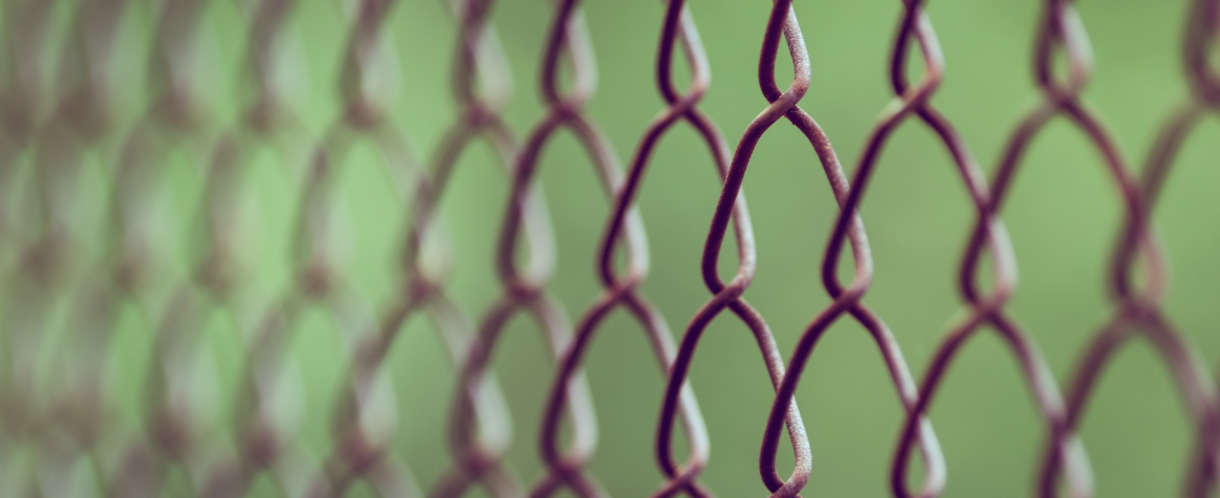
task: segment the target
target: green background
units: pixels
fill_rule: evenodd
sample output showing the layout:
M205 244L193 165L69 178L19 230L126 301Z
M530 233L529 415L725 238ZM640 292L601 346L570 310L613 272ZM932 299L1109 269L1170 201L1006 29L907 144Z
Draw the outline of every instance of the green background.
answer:
M1034 140L1003 213L1019 259L1020 285L1008 308L1034 337L1061 381L1109 310L1104 275L1122 210L1102 162L1080 133L1059 119ZM898 130L882 157L862 209L875 256L876 278L865 301L891 325L917 378L949 326L964 315L954 279L974 214L961 182L941 144L922 126L910 121ZM816 275L836 208L817 159L798 131L781 121L761 140L745 183L757 238L759 271L747 297L767 319L786 357L808 321L829 302ZM816 460L805 496L889 496L887 475L903 412L873 343L857 324L837 324L813 355L797 393ZM948 497L1030 496L1045 434L1012 354L992 333L983 333L964 348L931 412L949 467ZM1036 101L1030 52L1041 3L937 0L927 7L947 58L947 76L933 102L951 119L989 173L1018 117ZM1137 340L1121 352L1098 387L1082 431L1101 497L1175 496L1194 435L1165 365L1147 344ZM1132 168L1139 167L1167 111L1187 95L1179 55L1187 1L1085 0L1078 6L1095 48L1096 70L1084 96L1102 116ZM892 32L903 12L896 0L859 0L848 2L796 2L812 61L813 85L801 104L825 128L846 168L853 170L864 140L890 96L886 75ZM642 291L662 310L676 335L709 295L699 279L699 259L719 184L708 155L692 130L680 125L656 152L639 200L651 247L652 271ZM1154 217L1170 256L1172 283L1165 309L1211 364L1220 358L1220 335L1215 333L1220 226L1215 223L1220 128L1210 119L1187 141ZM590 468L613 496L645 496L661 482L651 446L664 381L636 324L617 313L596 337L586 363L602 437ZM710 326L690 374L711 435L712 458L702 478L719 496L765 496L757 471L758 444L772 395L762 361L746 328L727 315ZM588 111L626 161L649 120L662 108L653 75L662 3L589 1L584 7L600 74ZM387 104L424 165L431 162L441 135L457 115L449 87L456 32L447 4L434 0L395 5L389 29L399 84ZM396 449L428 489L449 465L445 428L454 387L454 368L433 326L418 316L402 332L389 358L400 420ZM550 288L575 320L599 293L593 259L608 206L592 170L572 136L562 135L546 149L539 168L557 235L558 271ZM395 290L394 260L407 214L371 147L361 145L347 158L340 182L345 272L370 305L381 309ZM450 288L468 314L479 317L497 295L492 257L508 188L505 173L482 142L461 158L442 208L453 239L455 266ZM757 88L755 65L770 3L721 0L690 5L712 65L713 82L702 105L732 144L766 102ZM243 216L253 309L290 285L290 232L298 193L282 160L264 152L251 170ZM335 115L345 16L338 2L303 1L292 15L289 52L296 61L289 99L315 137ZM534 441L551 369L541 336L528 318L511 322L493 362L509 401L516 438L507 460L526 484L542 475ZM304 388L302 442L315 453L328 449L330 409L347 361L337 329L323 312L310 310L291 344L296 374ZM519 137L543 114L536 76L552 2L525 0L496 4L493 18L513 70L514 91L505 117ZM212 1L207 10L200 94L220 123L231 122L241 100L237 63L247 31L237 2ZM156 315L129 305L115 340L106 381L127 430L137 425ZM184 275L203 169L198 162L177 158L162 249L178 273ZM120 43L119 107L132 118L147 105L143 65L154 13L139 1L127 14ZM226 320L215 320L206 330L216 401L208 407L216 435L228 435L231 392L240 370L243 338ZM721 273L729 276L736 258L727 243ZM789 472L791 456L783 455L780 473ZM780 85L791 73L781 61ZM263 482L254 495L273 493Z

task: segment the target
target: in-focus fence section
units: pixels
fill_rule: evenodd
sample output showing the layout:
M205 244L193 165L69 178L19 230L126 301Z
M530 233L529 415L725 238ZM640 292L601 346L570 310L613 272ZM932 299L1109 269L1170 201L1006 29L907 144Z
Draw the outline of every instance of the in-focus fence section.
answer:
M736 20L742 39L760 40L757 83L766 104L745 127L734 147L706 109L714 63L695 23L700 6L674 0L644 10L660 24L653 77L663 108L637 132L626 164L589 108L599 78L589 22L578 0L550 2L538 61L510 64L493 20L495 12L518 6L492 0L449 0L454 37L448 81L456 115L418 119L436 129L440 141L417 154L389 100L404 89L391 20L419 6L395 0L338 0L332 27L342 31L339 72L329 84L337 111L327 122L310 123L285 95L292 79L284 46L299 0L238 0L243 51L227 68L203 64L200 38L212 0L8 0L3 7L4 78L0 85L0 257L4 285L0 329L0 493L16 496L249 496L264 478L283 496L339 497L361 488L379 496L606 497L617 485L597 475L598 430L597 417L620 417L625 407L599 405L583 370L598 335L643 332L650 355L613 360L624 368L647 365L661 375L662 391L638 393L659 409L650 459L656 461L654 496L715 496L709 467L714 440L694 395L722 396L717 387L690 382L701 340L717 318L749 331L757 348L733 359L752 365L759 353L774 393L768 415L732 429L759 434L759 494L790 498L820 494L815 467L834 453L809 441L826 427L801 415L796 395L821 338L838 322L852 322L867 332L898 400L899 424L869 429L895 435L888 484L897 498L952 496L955 459L945 454L933 425L935 396L970 338L993 331L1012 355L1046 437L1042 454L1030 458L1031 491L1039 496L1093 497L1096 484L1081 430L1087 403L1125 342L1144 336L1170 373L1192 427L1181 495L1208 497L1220 476L1220 403L1209 364L1165 311L1169 252L1157 236L1151 212L1186 137L1220 102L1220 81L1212 62L1220 21L1220 0L1193 0L1182 33L1189 97L1166 117L1140 172L1082 94L1093 72L1091 43L1075 5L1069 0L1040 0L1032 54L1037 99L1012 128L995 168L984 167L951 118L933 103L946 75L946 59L924 0L893 2L897 21L887 66L890 97L857 156L843 161L812 109L833 95L812 85L821 68L807 47L797 13L819 8L786 0L757 4L761 24ZM1111 258L1109 316L1087 340L1073 369L1059 378L1008 302L1017 291L1018 257L1000 212L1034 139L1056 118L1067 122L1101 158L1124 219ZM903 323L887 324L868 298L876 270L862 212L868 192L890 140L903 123L930 131L959 178L974 211L954 280L963 309L927 357L907 364ZM748 295L760 257L742 186L764 140L785 121L810 145L801 159L765 167L787 168L818 162L837 207L820 261L821 284L828 299L787 349ZM640 200L649 170L681 168L685 183L652 188L719 190L698 265L707 294L698 310L669 309L644 290L651 259ZM444 208L464 153L486 141L505 172L482 180L502 188L506 202L489 215L497 230L484 256L494 263L495 299L469 312L452 288L455 258ZM384 209L405 214L403 226L380 225L402 241L384 269L396 283L386 296L359 292L339 259L341 171L380 167L401 201ZM239 198L248 189L254 157L267 151L284 172L294 201L290 247L278 248L292 276L265 301L249 292L261 274L241 240ZM609 207L605 216L587 220L601 235L593 254L559 255L552 213L539 179L548 149L563 134L574 137L584 161L563 167L591 168ZM493 362L514 319L521 315L542 338L551 376L532 380L527 389L546 394L540 419L514 423ZM404 456L401 429L414 423L415 404L398 399L396 384L437 382L453 378L445 432L450 447L429 449L446 469L433 479L418 479ZM290 360L290 345L308 314L325 314L344 348L332 355L341 370L337 393L303 387ZM418 316L438 333L452 371L433 378L396 378L391 368L393 347ZM124 314L133 312L147 321L147 373L137 378L109 379ZM571 318L553 283L559 256L590 259L597 291ZM233 387L207 379L205 328L218 321L243 344ZM166 190L180 155L202 170L191 221L165 224ZM329 399L327 444L316 448L302 442L302 394ZM527 128L515 129L509 118L514 65L543 102ZM678 162L655 159L667 136L682 127L694 131L699 150ZM240 80L252 90L241 103L210 103L203 82ZM129 113L121 91L144 77L120 69L134 57L147 58L147 90ZM539 475L523 475L508 460L514 444L536 446ZM135 9L150 26L143 53L121 48ZM115 383L141 386L135 424L123 420ZM352 150L374 148L384 164L356 164ZM721 273L726 242L736 244L731 278ZM791 472L779 466L784 434L793 454ZM615 311L630 315L629 331L610 324ZM791 62L791 82L777 81L777 66ZM537 442L520 437L522 425L537 426ZM226 413L211 420L215 396ZM800 230L800 218L773 223Z

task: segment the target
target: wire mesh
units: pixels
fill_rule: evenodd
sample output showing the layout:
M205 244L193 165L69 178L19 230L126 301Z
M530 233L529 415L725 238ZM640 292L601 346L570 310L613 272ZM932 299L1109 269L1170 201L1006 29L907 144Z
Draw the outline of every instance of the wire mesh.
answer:
M663 1L653 78L663 108L638 134L627 163L587 108L596 91L597 63L580 1L555 0L545 32L537 86L544 107L529 127L516 131L506 116L512 94L509 60L492 20L494 0L450 0L456 38L448 82L457 116L427 118L441 136L430 159L418 160L389 100L404 91L388 19L416 6L392 0L344 0L333 6L343 38L335 116L315 134L286 97L293 78L284 41L297 0L240 1L245 50L225 77L239 77L250 90L231 120L216 110L201 82L215 79L198 44L204 11L219 0L8 0L4 5L5 76L0 103L0 258L5 265L0 386L0 467L13 496L74 496L79 466L87 467L87 496L163 496L179 473L190 496L247 496L265 476L283 496L339 497L364 484L378 497L465 496L478 487L493 497L608 496L591 464L598 446L597 415L614 418L616 407L595 407L583 365L616 311L625 311L645 338L662 382L653 456L660 479L651 496L714 496L705 478L712 439L689 377L709 325L727 311L752 337L762 361L774 393L768 416L745 431L761 430L757 492L781 498L815 494L813 433L830 429L802 419L796 397L816 346L837 321L853 321L870 335L903 413L896 434L889 480L893 496L931 498L946 494L955 460L947 457L933 428L932 403L968 339L993 331L1015 359L1047 438L1032 481L1037 496L1094 497L1095 483L1081 430L1088 401L1124 344L1146 337L1184 401L1193 434L1183 473L1182 496L1210 497L1220 473L1220 404L1210 367L1165 312L1168 264L1151 212L1186 137L1220 102L1220 78L1211 62L1220 23L1220 3L1193 0L1182 33L1189 96L1166 116L1139 173L1126 158L1117 140L1081 95L1093 71L1092 49L1076 6L1070 0L1043 0L1036 29L1032 73L1038 95L1009 134L995 169L984 168L948 116L932 104L945 76L945 57L923 0L899 3L888 68L890 98L851 168L845 168L822 125L799 104L827 96L811 89L819 63L810 56L792 0L774 0L764 26L736 23L743 32L760 33L757 84L767 104L745 127L735 148L701 105L710 88L712 65L687 1ZM1031 333L1019 324L1009 303L1017 288L1017 255L1000 212L1033 140L1054 118L1063 117L1098 154L1120 200L1123 222L1111 255L1108 318L1088 340L1072 370L1058 378ZM950 158L974 210L956 281L964 312L936 344L925 369L912 371L900 347L901 338L866 301L876 268L861 212L882 154L897 129L908 121L929 131ZM761 141L783 119L805 138L838 207L821 260L821 283L830 303L815 313L790 350L782 348L760 311L746 299L760 258L742 186ZM639 200L649 169L683 167L684 189L716 190L712 179L696 179L695 164L656 164L657 151L672 130L691 128L721 184L699 265L707 297L698 311L663 309L643 291L651 263ZM571 321L555 288L556 235L539 177L545 150L564 133L574 137L608 202L593 258L597 295ZM396 378L391 369L393 344L417 315L432 323L456 372L448 412L446 470L433 482L418 482L401 453L398 431L413 415L396 397L394 383L433 380ZM453 252L443 206L461 157L481 140L489 144L505 175L482 178L507 194L492 247L497 295L485 308L468 314L452 293ZM391 293L371 298L355 290L337 255L345 244L336 183L361 145L375 149L399 202L386 210L405 213L402 226L380 225L400 238ZM267 302L254 298L238 205L260 151L270 152L295 194L288 279ZM527 316L545 345L552 375L527 387L544 394L537 444L540 475L519 475L507 461L515 430L493 361L513 318ZM302 388L290 363L290 344L309 315L327 315L342 349L339 389L330 400L328 443L319 449L301 441ZM148 318L147 373L121 382L141 384L135 427L123 422L108 379L123 315L133 309ZM166 208L167 164L181 154L202 166L193 224L164 233L157 218ZM136 55L121 43L128 9L148 15L147 77L134 122L124 123L122 89L139 78L121 67ZM243 341L231 390L206 381L205 328L219 320ZM89 170L96 161L106 179L100 212L89 206ZM205 404L217 396L228 398L224 420L209 420ZM737 256L731 277L722 276L723 247L730 238ZM192 236L185 264L166 239ZM781 57L791 60L792 80L783 88L776 75ZM794 468L785 476L778 462L786 434Z

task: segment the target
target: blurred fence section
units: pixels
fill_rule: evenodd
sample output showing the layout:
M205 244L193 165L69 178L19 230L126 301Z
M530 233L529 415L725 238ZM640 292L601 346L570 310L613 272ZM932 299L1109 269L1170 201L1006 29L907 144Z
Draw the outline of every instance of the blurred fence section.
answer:
M615 406L595 406L582 367L596 335L611 332L610 315L624 311L634 324L615 333L643 334L652 356L614 359L625 366L649 364L666 386L663 393L640 392L659 408L653 453L638 456L656 462L654 497L714 495L703 479L713 441L695 397L723 394L687 381L703 332L721 314L752 334L758 351L739 351L744 365L761 358L775 392L769 416L739 429L760 434L758 496L818 495L811 473L821 455L806 433L830 429L801 419L796 392L817 342L836 321L854 322L869 333L892 385L902 424L871 429L895 436L890 486L895 497L933 498L947 491L955 462L943 454L930 414L938 389L965 342L979 334L997 334L1015 359L1045 433L1044 453L1030 462L1037 496L1094 496L1087 441L1077 435L1089 400L1110 359L1128 342L1146 338L1169 371L1189 417L1194 442L1182 471L1184 497L1211 496L1220 470L1220 409L1213 374L1163 310L1167 258L1152 221L1152 208L1186 134L1220 104L1220 76L1212 63L1220 19L1220 1L1196 0L1181 33L1190 96L1168 115L1144 162L1127 157L1081 93L1092 73L1092 50L1082 19L1070 0L1042 0L1032 55L1037 97L1013 127L996 167L983 166L934 99L946 70L940 44L922 0L897 1L891 61L860 61L889 69L891 97L857 158L841 162L826 132L800 104L835 97L810 85L819 64L807 50L796 11L790 0L753 6L768 14L766 24L738 23L742 39L760 39L757 81L766 103L740 137L728 137L701 106L713 66L685 0L642 11L661 16L654 79L661 107L654 120L638 130L632 151L618 151L586 108L597 90L597 63L579 0L555 0L550 18L536 20L546 39L535 65L509 64L492 20L493 0L450 0L455 39L405 50L453 50L447 84L456 114L409 118L435 128L439 141L416 152L391 101L407 92L401 76L416 69L401 61L389 20L418 6L397 0L333 1L329 28L341 33L339 73L309 97L334 99L335 115L325 122L305 118L293 105L300 54L284 43L299 0L239 0L241 22L223 27L222 36L242 40L240 57L219 64L201 45L204 11L216 0L6 0L3 5L3 78L0 82L0 297L0 494L7 496L348 496L354 488L380 496L607 496L607 484L589 466L599 443L597 416L615 417ZM1101 157L1124 220L1110 257L1110 313L1066 377L1058 379L1007 303L1017 289L1017 258L1001 215L1005 199L1032 139L1054 118L1068 122ZM910 368L895 334L866 298L875 271L861 206L886 200L866 195L889 137L903 123L928 129L951 159L974 210L967 240L946 242L963 254L956 280L963 309L922 370ZM742 187L759 140L772 129L791 125L806 139L808 159L822 164L826 185L808 185L810 192L832 192L840 207L821 258L821 285L829 298L791 348L780 347L762 314L747 300L757 264L753 226ZM700 266L707 295L699 310L665 309L642 289L650 267L648 242L637 199L650 168L689 168L687 188L720 192L718 202L702 207L711 221ZM566 206L549 204L538 180L542 153L560 133L574 138L604 193L608 217L587 220L602 231L595 255L598 293L570 316L554 289L556 238L549 214ZM450 284L456 262L442 204L463 154L477 143L489 144L504 174L486 174L508 201L489 215L499 227L484 253L495 262L495 298L478 310L460 305ZM350 244L337 184L343 169L382 168L399 201L377 225L399 242L382 270L396 283L383 295L357 291L340 258ZM524 476L505 460L516 430L493 366L502 334L516 317L525 317L553 360L551 377L534 379L528 389L545 394L536 444L541 473ZM450 445L431 449L446 469L437 479L417 480L403 457L400 435L417 406L396 399L397 383L433 383L453 377L445 433ZM336 393L303 384L289 347L308 315L324 315L342 347L327 353L343 372ZM288 247L256 248L244 202L267 194L250 169L272 163L292 201ZM452 371L433 378L403 378L391 372L392 346L414 317L425 317L444 345ZM526 129L509 124L510 67L541 95L543 107ZM692 128L701 146L682 164L654 164L654 154L671 129ZM303 438L304 398L327 398L329 428L320 447ZM204 331L218 326L241 347L218 376ZM134 348L119 354L118 336L133 320L146 322ZM215 86L242 83L240 102L216 102ZM281 280L260 267L266 253L288 270ZM184 183L173 170L181 162L198 172ZM367 165L357 150L373 149L382 164ZM790 64L792 80L777 80L777 66ZM115 391L134 387L135 407Z

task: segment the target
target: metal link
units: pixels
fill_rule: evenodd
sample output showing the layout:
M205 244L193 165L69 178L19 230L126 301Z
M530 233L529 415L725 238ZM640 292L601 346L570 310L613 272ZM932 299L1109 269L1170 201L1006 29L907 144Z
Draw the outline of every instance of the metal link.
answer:
M701 135L723 175L727 153L725 142L713 123L695 107L708 87L709 68L693 21L680 0L669 2L663 29L657 79L659 90L669 107L650 124L639 144L627 180L614 179L612 213L602 235L598 265L603 292L578 322L575 339L561 355L543 421L542 445L545 457L551 462L560 452L557 445L562 407L567 400L567 386L577 378L579 366L587 352L593 336L601 329L607 316L618 307L625 308L642 328L664 374L672 370L675 355L672 335L664 318L639 290L648 272L648 251L642 221L633 200L639 189L652 152L665 132L680 119L688 121ZM692 391L684 381L678 380L675 396L680 402L667 398L662 417L663 431L671 431L675 410L685 425L691 462L684 466L681 475L668 448L670 436L663 432L658 455L667 481L655 496L669 496L685 491L688 495L699 497L711 494L694 480L707 458L708 446L706 430ZM692 87L687 95L680 96L673 81L671 64L674 45L679 35L693 76ZM622 273L616 270L615 263L619 251L626 257L626 270Z
M501 229L498 247L497 268L504 293L487 315L465 370L482 376L496 340L508 318L519 311L530 312L545 333L548 345L559 366L544 417L540 440L541 457L546 469L544 477L529 488L529 497L542 498L556 495L563 487L582 498L605 495L601 488L583 469L594 449L597 437L593 406L583 372L576 369L575 361L589 333L582 332L575 343L572 338L572 328L559 303L546 289L553 267L552 236L549 232L528 234L530 257L524 272L516 266L522 221L530 216L541 226L544 204L536 189L535 175L543 148L560 129L568 128L585 150L603 188L608 195L613 195L621 183L619 162L602 133L583 115L583 106L592 95L596 76L584 21L575 0L559 0L556 5L544 48L540 84L547 112L532 128L514 162L509 199ZM564 411L571 421L571 436L566 449L561 448L558 433ZM560 64L565 61L571 65L572 88L561 88ZM582 329L592 329L592 324L582 322Z
M750 156L763 131L781 117L787 117L809 140L823 166L833 193L840 204L841 211L826 252L822 270L823 284L834 301L810 323L797 346L787 371L776 385L777 394L768 419L760 457L760 471L773 496L791 497L799 493L808 481L812 457L809 449L797 457L798 473L780 486L774 463L782 425L789 417L789 431L795 442L798 435L805 439L804 427L793 430L792 417L788 416L797 386L814 346L823 333L844 313L849 314L870 333L883 357L900 398L910 411L917 402L908 368L892 334L882 320L860 302L872 279L873 265L864 226L856 211L879 151L889 133L913 108L926 100L939 78L939 48L921 36L920 45L928 62L926 83L908 92L904 81L896 85L897 103L889 108L872 135L853 182L849 185L829 140L814 119L797 106L809 88L812 69L790 1L777 1L773 9L764 43L759 70L759 83L764 95L772 105L751 124L738 147L725 189L725 195L735 195L741 184ZM934 493L941 485L944 473L938 445L929 423L919 416L920 428L918 439L926 460L925 492ZM774 74L781 29L788 42L794 66L795 79L787 91L781 93L775 82ZM855 272L851 284L845 289L837 277L838 259L845 240L849 241L855 261ZM721 196L708 245L713 253L718 252L723 235L722 213L726 212L726 198ZM705 273L715 267L705 257ZM898 43L903 44L907 39L904 33Z

